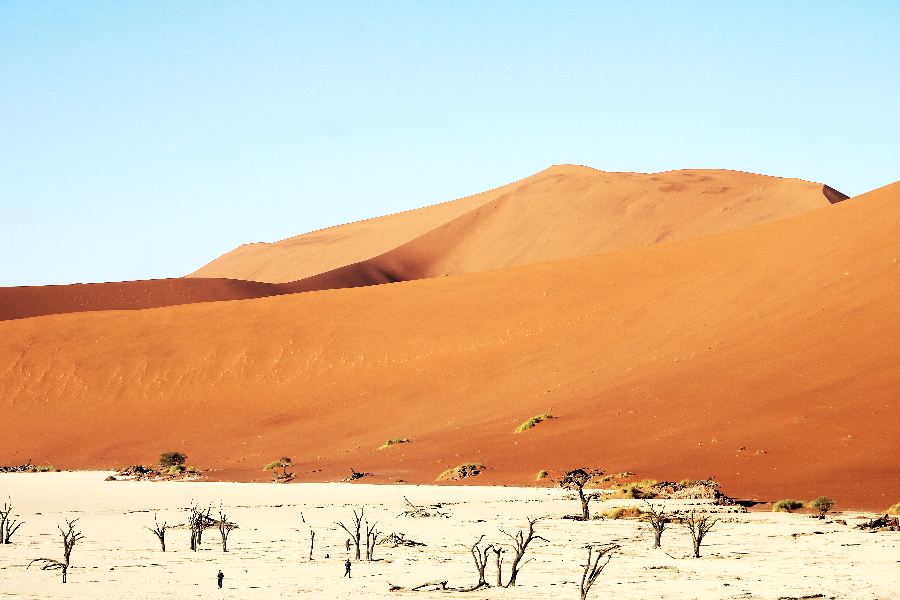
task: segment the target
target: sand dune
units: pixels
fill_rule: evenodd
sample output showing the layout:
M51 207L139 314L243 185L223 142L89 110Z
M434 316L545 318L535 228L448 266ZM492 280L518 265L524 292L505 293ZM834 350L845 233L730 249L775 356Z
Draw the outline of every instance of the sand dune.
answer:
M239 480L265 479L261 465L284 454L294 457L301 481L330 480L345 476L350 468L372 472L371 482L430 482L448 466L477 461L490 468L471 483L527 485L539 469L558 470L589 464L661 479L718 477L729 493L760 499L831 494L841 506L882 510L900 499L900 477L893 466L900 367L893 357L900 340L900 201L900 183L843 202L789 218L718 235L530 265L388 285L142 310L65 314L0 322L0 381L5 435L0 437L0 463L52 463L64 468L109 467L154 461L162 451L179 449L214 477ZM556 417L523 434L511 433L525 418L548 411ZM378 451L386 438L408 437L412 442Z
M278 286L265 283L227 279L180 278L169 279L51 286L0 287L0 321L63 313L112 310L135 310L201 302L226 301L262 297L287 293Z
M356 286L483 271L586 255L730 231L791 216L846 199L844 195L822 184L723 170L686 170L652 174L608 173L577 165L557 165L520 181L489 192L422 209L325 229L272 244L244 245L190 275L276 282L306 281L291 288L300 291Z
M654 174L608 173L582 166L560 165L495 190L429 207L317 231L272 244L249 244L234 250L185 278L63 286L0 288L0 320L82 311L143 309L199 302L247 299L316 290L355 287L483 271L630 248L730 231L798 214L844 200L846 196L822 184L724 170L687 170Z

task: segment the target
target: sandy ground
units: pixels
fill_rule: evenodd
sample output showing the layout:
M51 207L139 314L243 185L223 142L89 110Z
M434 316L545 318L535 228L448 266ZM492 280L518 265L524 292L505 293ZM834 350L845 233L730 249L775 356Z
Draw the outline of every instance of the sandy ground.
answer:
M254 598L445 597L456 592L388 592L388 582L406 587L432 580L447 580L450 587L467 587L477 580L468 547L483 534L487 542L505 542L501 529L514 533L527 525L527 517L542 517L536 531L548 541L535 541L516 588L487 588L461 596L471 598L578 598L586 543L614 543L622 545L588 596L641 598L768 599L814 597L885 600L900 597L900 533L866 533L852 527L864 513L840 513L848 525L791 514L724 512L702 548L702 559L690 558L690 538L684 526L672 526L663 536L663 550L652 550L652 534L647 525L631 520L577 522L560 518L577 511L577 502L558 489L495 487L387 486L348 484L275 484L102 482L107 472L64 473L0 475L0 494L13 498L14 514L26 522L7 546L0 546L0 596L46 598ZM146 526L152 526L154 515L170 524L184 523L190 501L221 506L229 519L239 525L229 539L229 552L223 553L216 530L207 531L200 552L188 550L188 530L169 530L165 554ZM342 578L346 535L334 522L350 523L353 508L365 507L365 517L384 533L397 532L428 545L419 548L378 546L374 562L353 562L352 579ZM74 517L85 538L75 546L66 585L58 572L25 567L36 557L62 558L57 524ZM448 518L401 518L404 495L416 504L442 503ZM217 590L215 575L220 568L226 576L224 590ZM309 560L310 528L316 531L314 560ZM496 581L492 562L487 569L487 581ZM687 508L683 503L668 502L668 508ZM613 500L593 507L612 507Z

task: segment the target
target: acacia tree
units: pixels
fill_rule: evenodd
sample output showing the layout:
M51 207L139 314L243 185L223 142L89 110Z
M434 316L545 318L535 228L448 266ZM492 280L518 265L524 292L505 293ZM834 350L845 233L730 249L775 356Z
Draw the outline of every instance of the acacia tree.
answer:
M29 564L29 568L34 562L41 562L45 563L41 570L53 570L60 569L62 572L62 577L63 583L66 583L67 570L70 565L70 556L76 542L83 539L83 535L79 532L75 530L74 526L78 519L70 521L66 520L67 529L63 530L62 526L58 526L63 539L64 558L63 561L47 558L40 558L32 560Z
M534 525L541 519L536 519L528 518L528 533L526 534L521 530L514 536L502 530L500 531L513 540L512 548L515 553L511 566L511 572L510 577L505 587L511 587L516 585L517 576L520 570L529 561L521 562L526 552L528 545L534 540L539 540L548 541L542 537L534 534Z
M649 509L648 518L655 535L653 548L661 548L661 537L666 527L670 522L670 516L665 511L664 504L658 509L650 503L644 500Z
M589 520L589 505L590 501L599 495L595 493L586 495L583 490L584 486L588 484L591 480L604 474L604 471L593 469L577 469L565 473L562 480L558 483L560 487L566 489L577 492L582 508L582 515L581 520L585 521Z
M159 466L163 469L167 469L173 466L179 465L183 465L187 459L186 455L180 452L165 452L160 455Z
M821 496L810 502L809 506L818 512L817 518L824 519L826 513L832 510L836 504L834 500L825 496Z
M166 521L160 525L157 520L157 516L158 515L154 514L154 528L144 526L156 535L161 545L161 551L166 552L165 541L165 534L167 527Z
M718 519L712 519L707 515L700 517L696 517L694 511L691 511L690 515L682 521L690 531L693 541L694 558L700 558L700 546L703 539L718 521Z
M361 543L361 529L364 511L364 507L362 507L358 515L355 509L353 512L353 517L354 521L353 525L354 531L352 531L345 525L341 522L336 522L336 524L345 530L351 538L351 540L355 545L355 559L359 561L361 553L360 547Z
M10 544L12 536L23 523L10 516L12 509L11 498L9 498L7 502L5 502L2 509L0 509L0 544Z
M585 565L580 588L581 600L585 600L590 589L596 579L611 559L612 555L611 553L619 547L618 545L611 545L603 547L598 547L596 555L592 559L593 545L587 545L588 553L587 565ZM606 561L601 564L600 561L606 555Z

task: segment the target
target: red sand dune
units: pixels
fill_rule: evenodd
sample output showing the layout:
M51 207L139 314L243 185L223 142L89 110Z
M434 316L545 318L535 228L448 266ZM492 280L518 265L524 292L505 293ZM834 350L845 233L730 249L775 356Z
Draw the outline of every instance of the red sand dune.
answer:
M112 310L133 310L202 302L224 301L262 297L287 293L280 286L258 282L223 279L181 278L154 280L48 286L0 287L0 321L61 313Z
M417 210L321 230L274 243L244 245L193 273L192 277L224 277L271 282L289 282L312 277L292 288L301 291L358 286L490 270L642 246L730 231L791 216L846 199L844 195L822 184L725 170L686 170L652 174L609 173L577 165L557 165L520 181L489 192Z
M653 174L607 173L582 166L560 165L492 191L425 208L313 232L276 243L244 245L183 279L176 279L53 286L0 288L0 320L73 312L104 310L131 310L201 302L244 299L315 290L354 287L498 269L720 233L783 218L839 202L847 197L823 184L725 170L687 170Z
M212 302L143 310L63 314L0 322L0 392L4 416L0 464L54 464L63 468L112 467L154 461L162 451L179 450L220 479L265 480L262 465L284 454L293 457L301 480L331 480L347 475L349 467L374 473L370 481L430 482L448 466L478 461L490 468L472 484L532 484L537 471L596 466L661 479L718 477L729 494L764 500L831 495L843 507L881 510L900 500L900 475L895 467L900 363L894 357L900 341L900 183L786 219L708 237L477 273L353 289L339 289L231 302ZM525 418L548 411L557 417L519 435L512 432ZM409 437L412 442L378 451L385 439Z

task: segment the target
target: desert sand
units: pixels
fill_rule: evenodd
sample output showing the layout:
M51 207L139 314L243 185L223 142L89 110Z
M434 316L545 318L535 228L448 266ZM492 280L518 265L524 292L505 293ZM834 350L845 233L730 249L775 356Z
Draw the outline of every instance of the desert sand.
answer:
M262 466L284 454L294 459L299 482L338 481L352 469L373 473L365 482L429 484L445 469L466 462L482 462L488 470L462 484L528 486L540 469L557 472L589 465L661 480L717 478L734 497L770 502L787 497L834 496L840 508L882 511L900 500L900 475L895 467L900 367L894 358L900 339L900 183L842 201L821 184L762 178L791 192L758 203L769 207L755 213L746 189L762 176L692 171L659 174L659 187L725 176L744 200L704 204L685 191L678 220L687 239L626 238L646 242L625 249L509 266L492 261L486 272L474 263L483 251L449 253L476 271L389 284L130 310L98 310L9 319L0 324L0 396L4 417L0 464L52 464L64 469L112 469L155 462L161 452L179 450L211 478L226 481L266 481ZM495 234L496 257L517 255L523 246L507 217L465 229L464 247L485 227ZM531 195L529 221L552 220L557 200L576 193L567 187L556 197L550 188L543 206ZM579 167L535 175L528 188L570 184L584 173ZM497 216L521 199L513 186L477 209ZM648 199L629 222L628 230L658 233ZM524 433L513 432L524 419L547 412L555 417ZM782 204L794 215L767 221L764 216ZM445 215L428 223L445 232L453 226ZM379 450L389 438L410 438L410 443ZM703 236L700 222L717 224L718 233ZM742 213L730 230L717 218Z
M662 549L652 550L653 535L647 524L628 519L579 522L560 518L577 510L577 502L559 489L432 486L377 486L354 484L273 484L104 482L105 473L0 474L0 492L10 496L23 525L8 545L0 546L0 587L6 596L52 598L188 598L212 596L231 598L446 598L454 592L388 592L390 584L409 588L427 581L446 580L449 587L469 587L478 580L469 548L483 534L485 543L508 543L501 530L514 534L527 525L527 518L540 518L535 531L547 541L533 540L515 588L485 588L462 597L493 598L578 598L586 544L621 545L590 591L589 598L624 597L679 599L760 599L819 597L864 600L900 599L896 583L900 560L900 532L867 533L852 526L873 515L847 511L823 521L798 514L754 512L744 513L698 501L665 502L668 510L710 510L719 520L701 546L701 559L691 558L691 537L683 526L671 524L662 537ZM167 551L162 553L155 535L143 528L154 525L154 516L170 525L186 522L184 509L193 502L222 508L228 519L240 526L230 534L227 553L222 551L217 530L206 530L199 552L189 551L187 530L167 530ZM350 579L343 578L346 534L334 523L350 523L353 510L364 507L367 520L387 535L397 532L426 546L377 546L373 562L353 561ZM65 585L58 571L43 571L28 562L39 557L62 558L58 525L75 518L84 539L75 545ZM440 503L448 517L403 518L404 496L418 505ZM593 504L595 510L637 502L623 500ZM496 583L496 569L492 560L486 570L487 582ZM217 590L215 577L220 568L225 575L223 591ZM310 528L316 532L313 560L309 560ZM509 551L504 556L504 574L509 570Z

